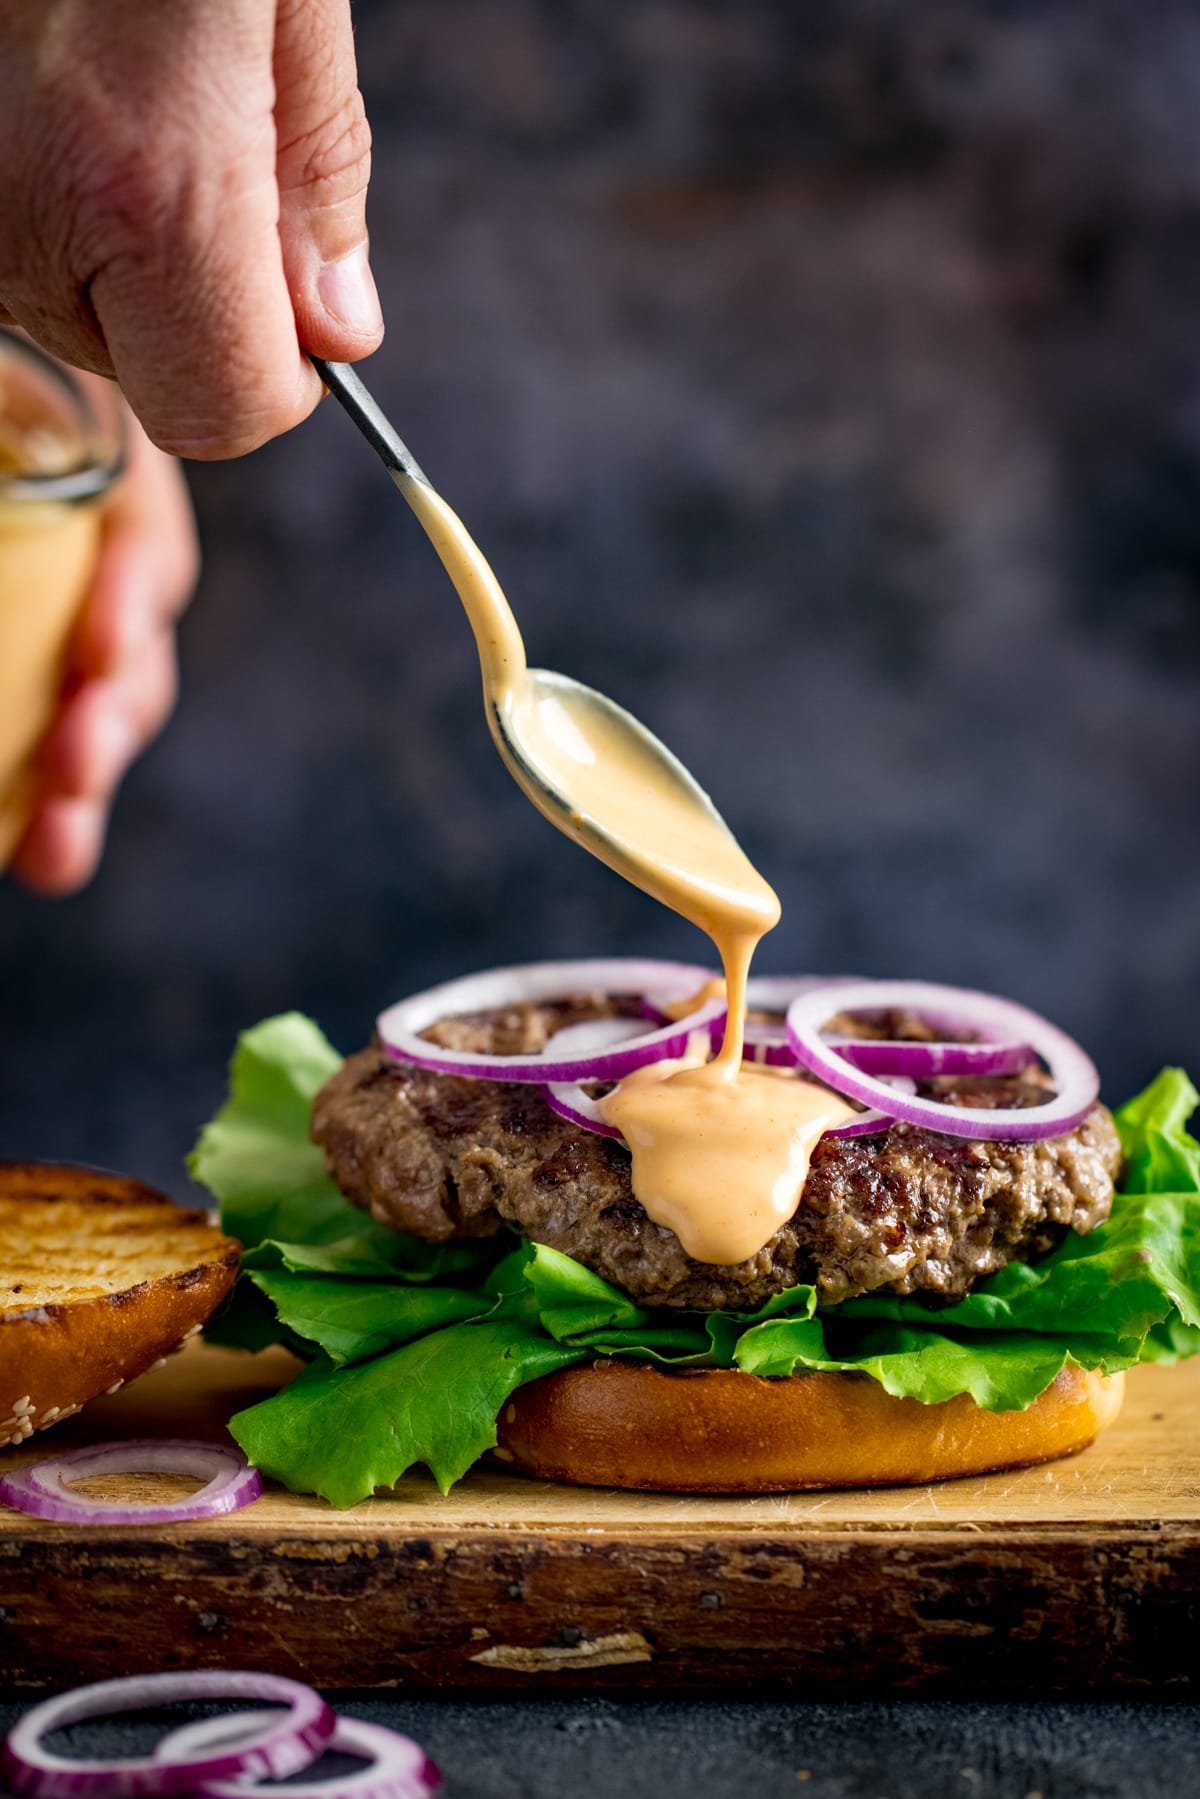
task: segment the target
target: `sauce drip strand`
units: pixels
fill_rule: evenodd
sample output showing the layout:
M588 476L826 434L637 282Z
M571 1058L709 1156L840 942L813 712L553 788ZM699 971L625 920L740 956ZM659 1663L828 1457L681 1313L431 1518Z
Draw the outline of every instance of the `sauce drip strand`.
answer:
M754 950L781 917L778 897L751 863L706 795L636 720L602 696L561 676L528 668L517 623L486 560L452 509L423 481L396 474L398 485L427 533L467 612L480 657L489 727L507 767L527 795L551 822L644 891L707 933L722 959L728 999L728 1022L721 1050L713 1060L651 1066L623 1079L601 1104L603 1115L621 1131L632 1152L634 1192L652 1220L673 1230L690 1256L715 1264L734 1264L752 1257L792 1215L807 1175L810 1155L821 1134L853 1114L841 1097L786 1071L743 1063L747 981Z

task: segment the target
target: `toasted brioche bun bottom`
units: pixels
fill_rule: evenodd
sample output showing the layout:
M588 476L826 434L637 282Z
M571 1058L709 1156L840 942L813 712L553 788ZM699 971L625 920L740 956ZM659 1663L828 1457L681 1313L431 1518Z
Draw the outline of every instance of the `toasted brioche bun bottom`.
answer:
M665 1373L640 1363L608 1359L542 1378L515 1393L500 1416L498 1457L541 1478L568 1483L659 1491L754 1493L822 1488L917 1484L1050 1461L1082 1450L1114 1419L1122 1404L1125 1380L1067 1367L1027 1410L993 1414L964 1394L934 1405L892 1396L868 1376L820 1373L771 1380L727 1369Z

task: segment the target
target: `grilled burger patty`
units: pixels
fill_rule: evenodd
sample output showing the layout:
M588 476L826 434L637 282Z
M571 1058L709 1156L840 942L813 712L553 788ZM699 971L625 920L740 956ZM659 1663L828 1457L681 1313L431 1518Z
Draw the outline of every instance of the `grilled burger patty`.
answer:
M1034 1143L967 1141L899 1124L877 1135L819 1141L797 1211L755 1257L734 1266L716 1266L689 1258L673 1232L651 1221L632 1192L629 1152L619 1142L578 1129L553 1112L535 1086L453 1077L394 1062L376 1047L350 1057L313 1103L312 1133L340 1190L381 1222L432 1241L493 1235L506 1227L570 1255L647 1306L753 1310L772 1294L801 1282L814 1283L826 1304L868 1292L915 1294L950 1302L1011 1261L1044 1255L1070 1229L1085 1233L1108 1218L1122 1153L1110 1113L1099 1104L1072 1133ZM449 1047L501 1054L536 1052L556 1029L614 1008L584 997L565 1006L515 1008L501 1015L449 1021L426 1034ZM1036 1105L1045 1093L1035 1077L927 1082L922 1090L945 1102L976 1106Z

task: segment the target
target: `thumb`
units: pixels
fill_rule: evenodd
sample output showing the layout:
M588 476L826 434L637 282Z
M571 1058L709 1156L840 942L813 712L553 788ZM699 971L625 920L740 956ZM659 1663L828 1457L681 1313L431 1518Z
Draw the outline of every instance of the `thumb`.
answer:
M383 334L382 315L369 263L365 203L370 170L370 132L357 82L349 0L278 0L275 46L277 169L283 263L302 346L330 360L355 360L376 348Z

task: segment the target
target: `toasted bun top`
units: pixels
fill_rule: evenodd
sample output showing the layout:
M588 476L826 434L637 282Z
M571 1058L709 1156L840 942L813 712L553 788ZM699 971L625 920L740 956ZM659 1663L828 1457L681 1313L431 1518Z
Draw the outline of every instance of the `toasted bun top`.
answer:
M866 1375L818 1373L768 1380L730 1369L666 1373L645 1364L611 1358L551 1375L515 1392L500 1418L498 1458L545 1478L592 1485L681 1492L766 1492L828 1487L914 1484L1051 1460L1081 1450L1118 1414L1123 1396L1123 1375L1107 1378L1069 1365L1026 1411L991 1413L964 1394L934 1406L892 1396Z
M203 1211L181 1209L158 1191L126 1178L68 1165L0 1163L0 1444L14 1443L78 1410L86 1401L138 1375L193 1334L226 1295L236 1278L239 1245L215 1228Z

